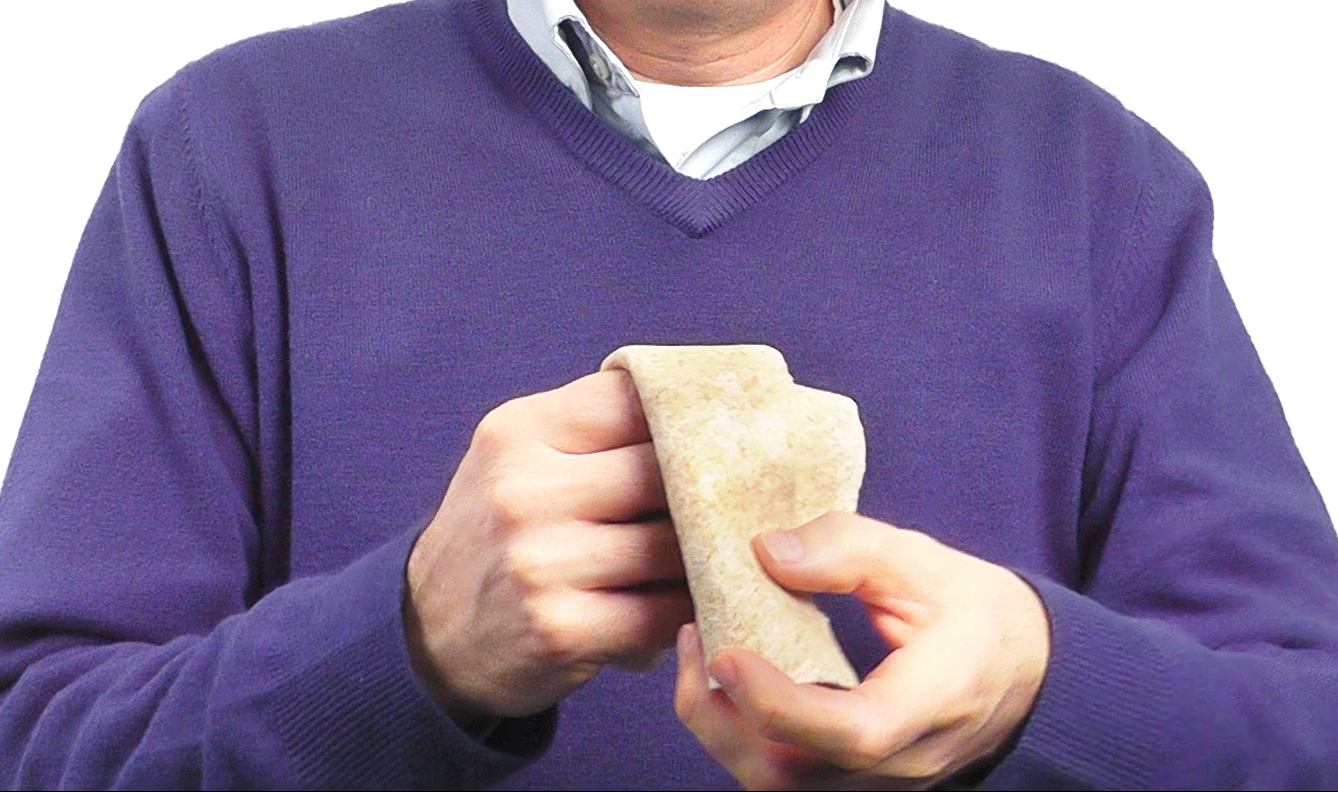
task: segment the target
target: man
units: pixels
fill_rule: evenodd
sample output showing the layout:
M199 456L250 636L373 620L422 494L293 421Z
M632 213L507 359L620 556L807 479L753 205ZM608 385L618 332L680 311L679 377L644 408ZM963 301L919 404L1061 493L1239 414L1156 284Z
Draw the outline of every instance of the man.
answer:
M1338 731L1338 555L1333 530L1210 257L1207 196L1195 172L1161 137L1071 74L982 47L869 2L588 2L566 7L473 0L417 3L244 43L189 67L142 106L80 250L0 506L0 665L6 780L16 786L720 786L924 786L942 781L1000 786L1331 786ZM756 545L767 571L792 589L835 594L831 615L865 682L852 692L796 687L739 649L702 658L655 466L635 393L621 374L585 375L609 349L628 343L770 343L784 351L800 381L857 398L871 451L861 517L834 514ZM682 108L704 108L720 129L682 122ZM677 640L676 663L654 663Z

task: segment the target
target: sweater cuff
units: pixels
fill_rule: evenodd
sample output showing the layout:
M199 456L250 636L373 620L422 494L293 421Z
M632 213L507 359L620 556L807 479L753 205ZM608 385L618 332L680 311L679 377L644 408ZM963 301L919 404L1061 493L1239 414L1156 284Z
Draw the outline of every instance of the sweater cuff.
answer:
M330 613L347 614L347 639L317 657L275 689L275 728L304 783L313 788L365 788L395 786L430 788L480 786L495 782L533 760L549 746L557 719L552 711L527 719L504 721L485 744L470 737L440 710L411 668L402 616L407 558L420 531L416 529L384 545L342 571L317 583L326 588L321 604Z
M984 781L983 789L1085 788L1146 789L1167 746L1161 744L1172 713L1168 666L1152 626L1114 613L1094 601L1047 579L1020 573L1039 594L1047 609L1051 630L1050 664L1035 706L1015 747Z

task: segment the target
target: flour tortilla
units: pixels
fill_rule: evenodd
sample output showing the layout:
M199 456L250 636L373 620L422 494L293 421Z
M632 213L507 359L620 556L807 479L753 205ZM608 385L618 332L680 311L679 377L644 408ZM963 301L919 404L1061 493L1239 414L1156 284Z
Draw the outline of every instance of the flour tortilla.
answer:
M829 511L855 511L865 469L865 438L855 402L846 396L796 385L779 350L763 345L705 346L635 346L620 347L603 362L601 369L625 368L633 378L651 431L707 658L730 645L751 649L800 683L818 683L852 689L859 680L836 640L826 616L808 599L783 590L764 573L750 546L751 537L763 532L795 528Z

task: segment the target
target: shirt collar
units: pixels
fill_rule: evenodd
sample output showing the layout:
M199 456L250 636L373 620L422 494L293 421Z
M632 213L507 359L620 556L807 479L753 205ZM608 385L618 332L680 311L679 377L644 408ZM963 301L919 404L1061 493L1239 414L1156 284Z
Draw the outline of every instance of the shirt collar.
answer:
M829 87L867 75L873 68L880 31L885 0L846 0L832 26L815 47L809 58L774 88L771 95L776 107L782 109L809 107L821 101ZM590 54L590 72L606 82L610 90L635 92L630 72L598 36L573 0L507 0L509 17L523 39L559 80L569 87L587 107L592 107L591 88L581 64L565 42L560 32L562 24L569 24L584 41Z

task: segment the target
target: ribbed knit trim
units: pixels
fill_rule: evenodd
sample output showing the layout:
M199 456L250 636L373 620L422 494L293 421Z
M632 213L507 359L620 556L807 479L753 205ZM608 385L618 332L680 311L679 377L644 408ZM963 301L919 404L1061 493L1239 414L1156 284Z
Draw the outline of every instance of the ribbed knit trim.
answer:
M1170 755L1162 737L1169 733L1172 696L1167 684L1171 672L1155 641L1132 621L1058 584L1037 576L1023 575L1042 597L1051 622L1051 656L1049 669L1034 711L1016 747L985 781L984 788L997 789L1073 788L1142 789L1153 786L1162 758Z
M341 591L358 597L375 602L385 618L369 625L337 650L314 658L309 666L276 689L275 727L306 787L350 789L385 786L388 780L399 778L398 787L419 788L474 787L497 781L539 754L552 736L552 724L536 721L533 740L523 741L524 751L515 755L491 750L463 733L434 703L411 671L400 614L404 585L403 568L415 533L376 550L341 574Z
M468 0L464 7L465 27L478 37L474 42L475 52L526 97L537 114L552 128L559 139L607 181L628 191L638 201L691 237L701 237L722 226L801 170L831 146L847 119L851 116L867 83L878 75L886 75L891 68L876 69L866 78L832 88L806 121L777 142L730 171L709 180L698 180L681 174L641 150L591 113L547 68L529 48L506 16L505 4L496 0ZM888 63L883 54L894 15L885 15L879 63Z

